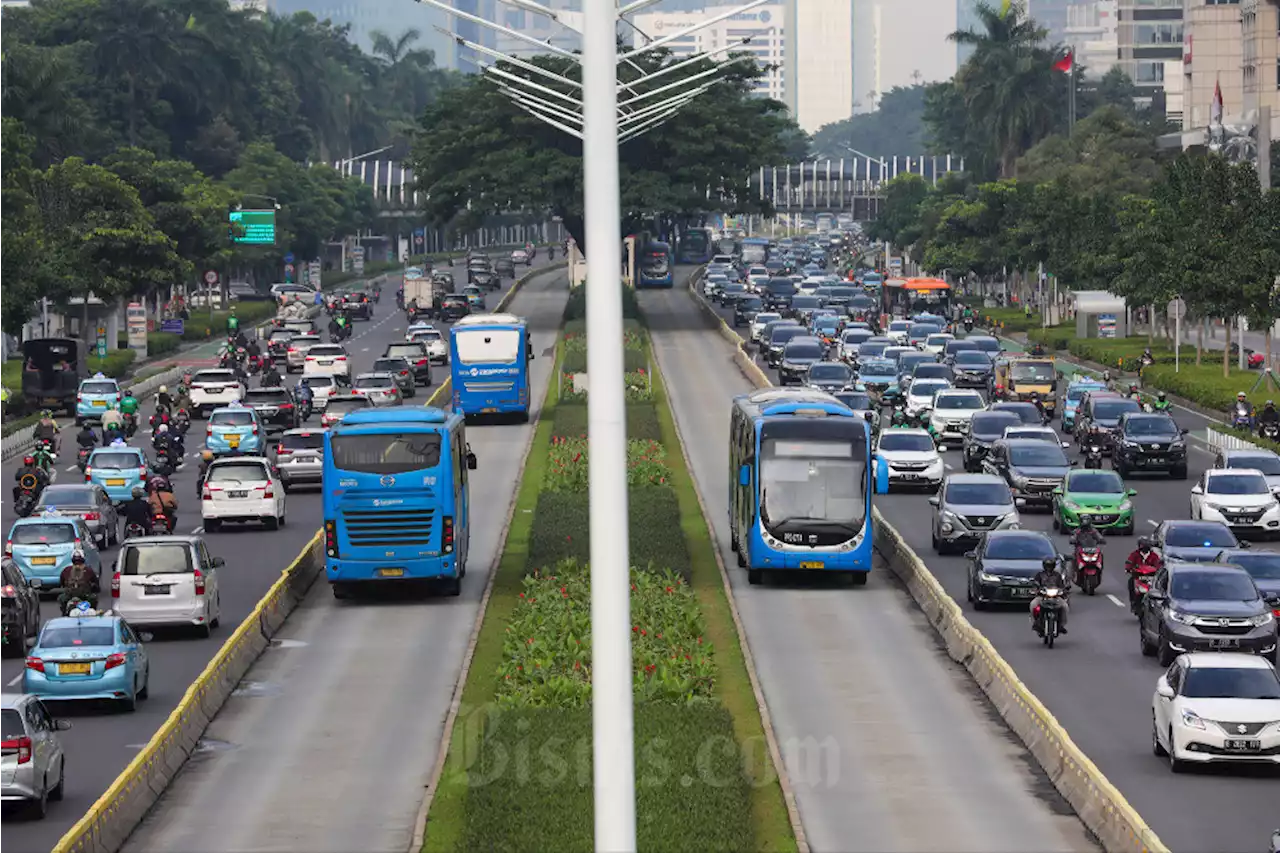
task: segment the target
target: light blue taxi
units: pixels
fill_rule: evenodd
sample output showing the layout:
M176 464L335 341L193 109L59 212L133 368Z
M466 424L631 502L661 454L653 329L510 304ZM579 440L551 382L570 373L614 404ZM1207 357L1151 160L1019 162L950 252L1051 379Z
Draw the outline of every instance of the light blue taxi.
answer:
M474 311L482 311L486 308L484 292L478 286L468 285L463 288L462 292L466 297L469 307Z
M97 373L91 378L82 380L78 389L76 407L76 425L81 425L87 421L100 421L103 414L109 409L120 405L123 395L117 380L109 378L101 373Z
M128 712L136 709L137 700L147 698L149 685L149 659L139 635L120 615L94 611L86 601L70 615L51 619L46 622L27 658L22 677L22 692L37 696L44 702L79 700L113 700Z
M100 572L101 558L91 533L81 518L61 515L55 510L50 510L39 515L17 519L9 530L4 549L5 555L13 559L32 586L42 593L56 592L61 586L61 572L70 564L73 552L77 549L83 550L86 564L96 572Z
M205 446L216 455L229 453L258 454L265 450L264 440L265 432L256 412L251 408L240 406L233 406L214 409L208 418Z
M1084 394L1088 391L1095 390L1106 390L1106 385L1100 381L1089 379L1077 379L1069 384L1063 397L1062 425L1063 431L1073 431L1075 418Z
M118 503L130 500L134 486L145 485L149 464L143 450L128 445L120 439L107 447L95 449L90 455L85 471L85 481L102 486L112 501Z

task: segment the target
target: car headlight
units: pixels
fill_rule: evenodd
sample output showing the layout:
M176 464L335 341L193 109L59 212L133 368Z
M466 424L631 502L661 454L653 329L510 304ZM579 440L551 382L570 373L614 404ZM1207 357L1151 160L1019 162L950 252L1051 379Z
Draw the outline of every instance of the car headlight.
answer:
M1119 504L1117 509L1119 513L1127 513L1132 511L1133 507L1132 502L1126 499Z
M1193 615L1180 612L1172 609L1169 613L1169 618L1178 623L1183 624L1194 624L1197 617Z
M1010 479L1015 487L1021 489L1025 488L1027 484L1027 478L1020 474L1011 471Z
M1218 512L1220 513L1225 512L1229 509L1222 505L1214 503L1206 503L1204 507Z
M1270 610L1250 618L1250 624L1256 627L1261 627L1269 624L1275 619Z
M1172 450L1185 450L1186 446L1185 441L1179 440L1171 443L1170 448Z
M1206 725L1203 719L1194 712L1188 709L1183 709L1181 717L1183 725L1192 728L1206 730Z
M984 572L979 572L979 580L984 583L1000 583L1000 578L1001 577Z

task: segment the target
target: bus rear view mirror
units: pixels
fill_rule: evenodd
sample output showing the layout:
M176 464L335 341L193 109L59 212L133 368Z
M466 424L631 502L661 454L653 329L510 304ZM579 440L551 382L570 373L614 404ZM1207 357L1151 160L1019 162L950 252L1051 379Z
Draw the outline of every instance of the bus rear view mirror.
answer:
M885 494L889 492L889 482L888 467L879 456L873 458L873 469L875 473L875 493L880 494Z
M751 482L751 476L750 467L744 464L739 467L739 485L745 487L749 486Z
M466 464L468 470L477 470L478 466L478 459L474 452L467 451L466 456Z

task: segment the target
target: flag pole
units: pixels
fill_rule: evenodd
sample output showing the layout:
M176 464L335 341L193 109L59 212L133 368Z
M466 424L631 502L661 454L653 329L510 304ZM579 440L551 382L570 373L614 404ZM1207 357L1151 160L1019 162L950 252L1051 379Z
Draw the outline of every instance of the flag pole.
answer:
M1074 50L1069 55L1070 66L1069 73L1069 136L1073 134L1076 120L1076 88Z

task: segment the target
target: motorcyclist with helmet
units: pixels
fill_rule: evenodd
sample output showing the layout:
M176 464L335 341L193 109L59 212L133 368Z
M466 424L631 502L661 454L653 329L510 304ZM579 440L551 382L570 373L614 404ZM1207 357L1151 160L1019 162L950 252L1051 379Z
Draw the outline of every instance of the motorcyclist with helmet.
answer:
M71 601L76 599L89 602L91 606L96 607L98 599L99 585L99 578L92 568L88 566L84 552L77 547L72 554L70 564L60 573L60 583L61 591L58 598L60 611L66 616Z
M130 436L136 429L137 419L137 415L139 407L139 402L135 396L129 391L124 391L120 403L119 409L123 419L126 433Z
M302 410L302 420L310 415L313 407L314 394L305 377L299 379L295 385L293 391L294 396Z
M35 428L34 436L37 441L48 441L54 454L59 453L58 438L59 427L49 410L43 410L40 415L40 419Z
M1046 351L1044 347L1041 343L1037 342L1030 347L1028 351L1028 355L1038 357L1046 355Z
M139 485L134 487L131 492L131 499L123 504L122 510L126 527L133 525L139 525L146 535L150 535L152 531L152 515L151 505L143 486Z
M268 388L280 387L283 381L282 377L273 360L268 358L266 362L266 366L261 379L261 387Z
M1047 419L1045 407L1041 398L1039 392L1032 392L1030 396L1029 402L1036 406L1042 421L1046 421Z
M214 453L210 450L206 449L201 452L201 459L197 476L196 481L197 495L199 499L203 494L203 487L206 476L210 466L214 460Z
M169 531L175 530L177 525L177 517L178 503L168 479L159 475L151 479L148 484L149 498L149 508L153 516L164 515L168 522Z
M1136 604L1135 575L1141 573L1145 574L1157 571L1163 567L1163 559L1152 547L1149 537L1139 537L1137 547L1128 556L1125 563L1125 570L1128 576L1127 585L1131 607Z
M168 425L162 423L156 429L153 438L153 448L157 454L167 454L171 466L175 468L180 464L182 458L185 454L183 439L175 430L171 430Z
M1128 390L1128 397L1140 403L1141 403L1141 395L1139 387L1137 384L1131 383Z
M1276 408L1274 400L1267 400L1264 405L1264 408L1258 413L1257 422L1259 426L1271 424L1280 425L1280 412Z
M97 447L99 441L98 436L89 423L85 421L82 425L76 437L76 441L79 448L92 450Z
M1167 394L1163 391L1159 391L1152 405L1153 412L1169 412L1172 408L1172 404L1167 398Z
M37 464L34 456L29 454L23 457L22 466L16 471L14 476L15 484L13 488L13 498L16 502L22 490L22 480L28 475L34 476L36 480L35 493L37 497L49 483L48 473L41 466Z
M1043 560L1041 570L1032 579L1037 594L1032 600L1030 606L1030 615L1033 627L1039 634L1041 630L1037 615L1043 600L1043 590L1054 588L1061 590L1061 607L1059 615L1059 632L1066 636L1069 606L1067 600L1070 590L1070 584L1060 569L1056 558L1049 557Z
M168 389L167 385L161 385L158 390L156 396L156 400L157 414L162 410L166 412L171 411L174 403L173 398Z
M895 409L890 422L890 428L911 428L912 425L907 417L905 412L901 409Z

